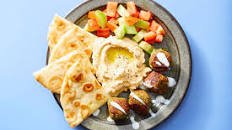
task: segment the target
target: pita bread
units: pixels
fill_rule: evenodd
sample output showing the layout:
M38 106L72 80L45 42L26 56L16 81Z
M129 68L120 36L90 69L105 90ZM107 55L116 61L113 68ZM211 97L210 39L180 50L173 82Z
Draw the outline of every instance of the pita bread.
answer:
M78 59L76 63L68 70L65 76L62 86L61 93L61 97L60 99L62 107L63 107L64 115L67 121L71 127L74 127L78 125L89 116L93 113L99 108L106 103L106 102L109 97L102 86L99 84L94 75L91 68L93 68L88 58L81 58L83 59Z
M54 62L45 67L38 71L34 73L34 76L36 80L46 88L55 93L60 93L61 86L66 72L72 65L76 61L81 58L84 57L88 57L85 53L76 51L74 51Z
M85 31L79 27L65 19L57 15L55 15L52 22L51 23L49 27L48 36L48 45L51 51L58 42L64 34L73 28L77 28L79 32L79 33L83 33L83 34L92 38L93 37L97 37L92 34L91 34L86 31Z
M74 27L76 28L71 29L63 35L56 45L54 47L52 50L49 60L49 63L53 62L58 59L71 52L75 50L77 50L81 51L86 50L87 55L90 57L92 52L91 45L95 40L95 36L89 35L89 33L83 33L83 30L78 27Z

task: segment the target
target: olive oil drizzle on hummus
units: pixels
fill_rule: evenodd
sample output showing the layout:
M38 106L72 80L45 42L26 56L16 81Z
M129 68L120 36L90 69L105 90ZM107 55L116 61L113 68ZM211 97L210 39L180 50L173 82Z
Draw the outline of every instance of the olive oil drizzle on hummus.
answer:
M120 58L122 62L122 60L125 61L125 60L129 61L133 60L133 54L128 51L130 50L125 49L125 48L113 47L109 49L108 48L107 54L106 52L107 58L108 63L109 63L111 64L116 62L118 58L120 61Z

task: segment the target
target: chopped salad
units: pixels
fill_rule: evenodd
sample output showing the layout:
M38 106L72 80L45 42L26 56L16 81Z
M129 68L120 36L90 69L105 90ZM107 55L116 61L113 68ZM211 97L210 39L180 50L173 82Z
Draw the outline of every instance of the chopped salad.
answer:
M123 5L116 2L108 2L106 6L106 7L101 10L97 10L89 11L88 14L88 21L85 27L87 31L95 33L98 37L103 37L107 38L111 35L115 35L117 38L121 39L125 37L127 35L132 35L132 39L137 43L141 43L140 47L144 47L145 45L145 51L151 53L151 49L149 45L153 45L155 43L161 43L165 34L165 32L162 26L154 20L154 18L153 14L149 11L143 10L137 7L134 2L131 1L126 3L126 6L123 6Z

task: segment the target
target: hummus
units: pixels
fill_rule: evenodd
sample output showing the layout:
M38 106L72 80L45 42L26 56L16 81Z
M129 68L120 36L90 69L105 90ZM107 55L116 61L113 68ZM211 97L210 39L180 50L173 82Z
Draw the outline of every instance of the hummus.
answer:
M97 39L95 43L95 47L93 49L93 66L95 67L96 71L96 75L99 82L101 82L102 86L106 88L110 92L112 96L116 96L117 95L121 92L128 89L135 89L142 83L143 77L145 77L147 72L151 71L150 68L145 66L144 61L145 63L144 52L138 46L138 44L127 38L125 38L121 40L114 37L110 37L106 39L101 38Z

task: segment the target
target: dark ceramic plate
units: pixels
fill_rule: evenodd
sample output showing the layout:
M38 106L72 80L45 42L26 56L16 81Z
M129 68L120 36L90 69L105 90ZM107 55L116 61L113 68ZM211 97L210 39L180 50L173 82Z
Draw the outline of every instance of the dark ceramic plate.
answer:
M176 86L169 91L166 95L162 96L169 101L167 104L162 106L162 109L158 109L154 116L142 117L138 115L135 115L135 119L139 124L139 129L149 129L157 125L161 122L165 120L178 106L182 100L187 90L190 81L191 75L191 57L189 45L184 32L178 23L172 15L165 9L162 6L151 0L135 0L136 5L142 9L151 11L155 15L155 19L162 25L167 33L164 38L162 44L156 44L155 47L158 48L163 48L167 50L171 53L173 59L173 63L172 67L169 71L164 73L167 76L174 77L177 82ZM108 114L106 105L100 108L101 112L97 117L92 116L85 120L82 124L85 127L89 129L100 130L126 130L133 129L132 124L130 120L125 121L116 123L107 121ZM103 7L107 4L108 0L90 0L82 3L72 10L66 17L66 19L82 27L84 26L87 20L86 15L88 11L99 8ZM53 94L58 104L60 105L59 95ZM153 93L149 93L153 99L159 95ZM120 3L124 3L128 0L114 0ZM127 97L128 95L126 92L119 95L120 96ZM47 59L49 56L49 50L48 52Z

